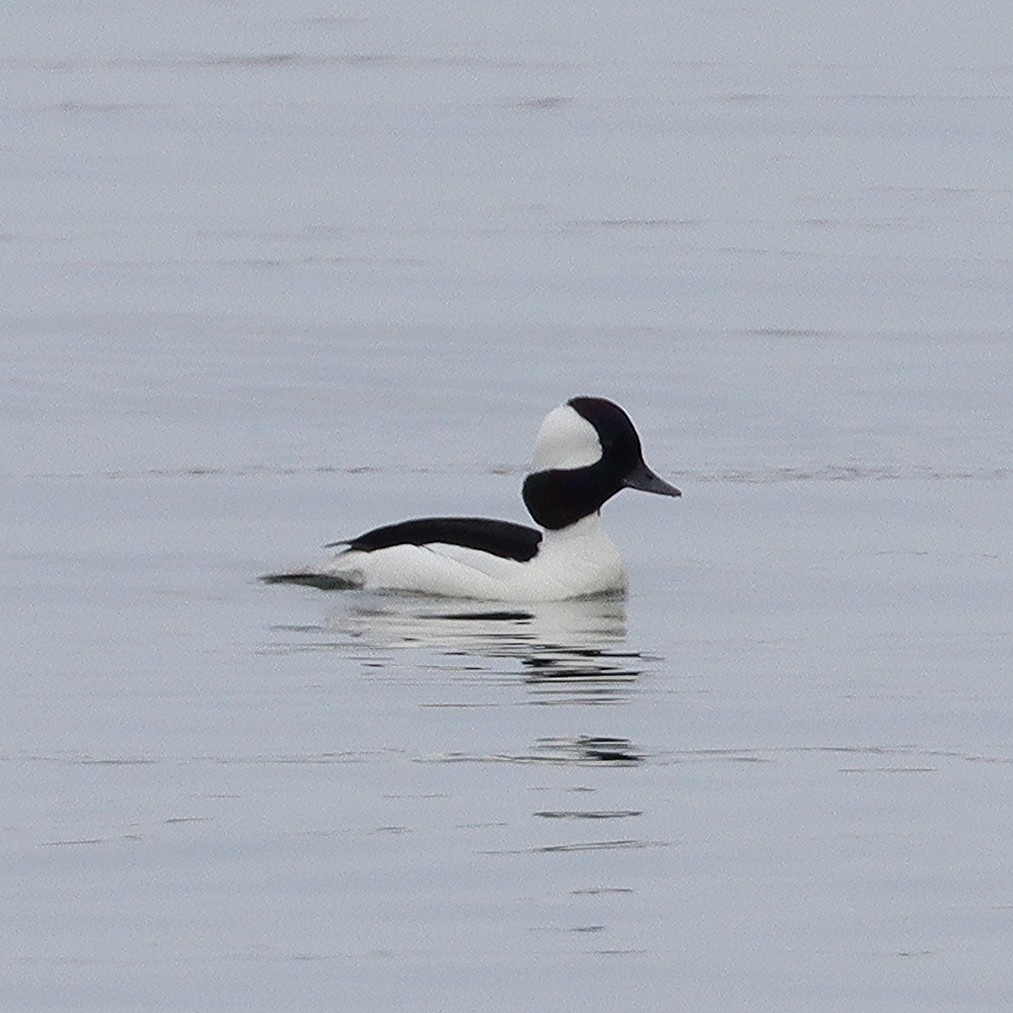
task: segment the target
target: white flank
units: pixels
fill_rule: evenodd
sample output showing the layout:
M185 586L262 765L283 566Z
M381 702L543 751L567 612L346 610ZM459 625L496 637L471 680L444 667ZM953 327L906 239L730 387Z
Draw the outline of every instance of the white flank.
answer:
M537 556L523 563L452 545L436 543L424 546L400 545L368 552L353 550L340 553L321 567L318 572L343 578L366 589L407 591L430 595L516 602L556 601L625 589L625 572L618 551L602 529L597 514L560 531L546 531Z

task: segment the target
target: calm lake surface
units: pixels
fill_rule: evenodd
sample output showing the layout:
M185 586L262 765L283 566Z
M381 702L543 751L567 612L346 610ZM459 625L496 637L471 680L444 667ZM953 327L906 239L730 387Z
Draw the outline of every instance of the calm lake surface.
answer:
M0 292L3 649L0 1006L10 1010L265 1009L1001 1010L1013 1006L1013 421L1013 63L1013 13L993 4L725 4L464 8L294 3L14 4L0 36ZM256 575L316 559L321 544L408 516L462 512L525 520L518 492L539 420L555 404L581 392L615 398L633 414L651 467L684 489L679 502L624 493L604 513L631 573L628 598L523 607L261 586Z

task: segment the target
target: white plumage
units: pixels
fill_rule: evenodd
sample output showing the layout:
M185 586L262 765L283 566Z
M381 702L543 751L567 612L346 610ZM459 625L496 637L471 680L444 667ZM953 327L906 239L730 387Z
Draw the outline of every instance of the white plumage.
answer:
M651 471L643 460L639 437L624 409L602 398L578 397L552 410L543 421L536 438L531 467L523 489L524 502L541 529L480 518L428 518L377 528L343 544L348 546L318 566L302 571L268 576L266 581L300 583L329 588L349 587L514 603L555 601L623 591L627 580L619 553L601 527L599 512L604 502L625 487L676 497L681 493Z
M569 527L545 533L537 554L530 561L522 562L462 546L434 543L421 546L404 544L371 551L345 550L320 567L320 573L368 590L387 590L492 601L521 602L553 601L624 590L626 586L625 569L617 549L602 529L597 513Z

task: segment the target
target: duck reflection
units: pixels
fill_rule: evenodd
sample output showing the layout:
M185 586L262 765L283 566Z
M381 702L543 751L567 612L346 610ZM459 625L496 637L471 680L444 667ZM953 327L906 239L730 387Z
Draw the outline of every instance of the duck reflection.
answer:
M608 702L629 691L644 670L646 659L640 652L628 649L624 599L615 595L514 607L491 607L488 603L375 595L331 612L327 620L328 628L372 648L389 649L416 647L435 651L444 656L474 658L481 668L502 672L502 660L513 660L520 668L514 671L546 703L554 696L591 702Z

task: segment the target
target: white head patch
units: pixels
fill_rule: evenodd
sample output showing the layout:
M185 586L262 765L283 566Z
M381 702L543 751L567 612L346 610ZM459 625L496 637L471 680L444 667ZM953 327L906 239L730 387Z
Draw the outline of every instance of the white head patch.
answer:
M596 429L573 408L565 404L554 408L544 419L537 435L531 465L531 473L555 469L574 469L595 464L602 457L602 447Z

